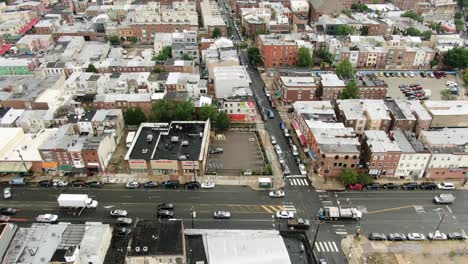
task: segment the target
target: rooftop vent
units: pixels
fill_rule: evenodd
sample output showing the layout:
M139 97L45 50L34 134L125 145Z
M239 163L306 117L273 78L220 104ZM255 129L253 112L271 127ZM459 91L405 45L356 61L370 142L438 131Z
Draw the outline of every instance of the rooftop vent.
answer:
M140 252L140 247L138 246L136 247L135 248L135 252Z
M179 141L179 137L177 136L172 136L171 138L171 142L175 143Z
M148 247L146 246L143 247L143 252L147 252L148 251Z
M180 157L179 155L179 160L187 160L187 156L183 155L181 155Z
M189 141L187 140L183 140L185 141L182 141L181 145L184 146L188 146L189 145Z
M151 134L147 135L147 141L150 142L152 141L153 137L153 136L154 135Z
M142 154L146 154L148 151L148 149L146 148L144 149L142 149Z

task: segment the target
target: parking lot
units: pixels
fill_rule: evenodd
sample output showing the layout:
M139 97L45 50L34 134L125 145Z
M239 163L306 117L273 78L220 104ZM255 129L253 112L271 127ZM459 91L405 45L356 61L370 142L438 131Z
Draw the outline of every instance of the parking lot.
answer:
M424 78L417 74L415 77L379 77L386 81L388 88L387 96L389 96L394 99L406 99L405 95L399 90L399 85L404 84L409 85L414 83L420 84L424 90L431 90L430 100L441 100L441 96L440 92L447 89L446 82L449 81L457 81L453 75L448 75L447 77L443 77L439 79L433 78L428 77ZM460 91L459 99L463 99L463 91Z
M210 148L222 148L224 153L214 154L208 154L207 173L214 172L218 174L233 176L240 175L242 170L244 171L251 170L252 172L261 173L265 166L264 158L261 151L257 136L254 132L231 132L231 131L218 135L211 141Z

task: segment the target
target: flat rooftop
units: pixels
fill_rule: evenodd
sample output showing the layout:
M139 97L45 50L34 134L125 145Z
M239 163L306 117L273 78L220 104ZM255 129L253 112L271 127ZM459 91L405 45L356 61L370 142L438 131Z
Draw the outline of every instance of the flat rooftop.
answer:
M320 147L320 150L325 153L359 153L360 145L361 145L353 128L345 127L343 123L336 123L326 122L314 120L305 120Z
M167 133L169 124L165 123L149 123L147 124L142 124L137 133L128 154L127 155L129 159L137 159L150 160L154 154L156 149L157 143L160 133ZM148 139L151 137L151 140Z
M338 107L343 113L347 120L360 120L368 118L372 120L389 120L391 119L389 115L388 108L383 100L372 100L350 99L345 100L337 100Z
M130 249L127 254L130 256L155 255L155 256L162 255L183 255L183 241L184 237L183 232L183 225L181 220L155 221L145 220L143 221L138 221L134 227L131 240L129 245ZM144 248L148 250L144 253Z
M366 130L368 131L364 131L365 136L368 144L372 153L377 153L396 152L400 152L401 150L398 145L396 141L392 140L386 133L385 131L379 130Z
M468 115L468 101L458 101L460 100L452 101L445 101L439 100L441 101L426 100L425 102L424 100L424 105L428 111L432 116L443 116L458 115L456 116L464 115Z
M342 81L336 74L332 73L322 73L324 74L320 74L321 79L321 83L323 87L345 87L345 83L343 79Z
M296 101L293 105L294 110L297 114L302 116L306 120L317 119L325 121L331 121L336 120L336 117L334 109L330 101Z
M421 135L425 140L429 146L433 147L442 146L464 146L468 145L468 128L444 128L444 129L432 131L421 131Z
M315 79L312 77L289 76L280 76L281 80L285 86L304 87L314 87L318 84L315 83Z

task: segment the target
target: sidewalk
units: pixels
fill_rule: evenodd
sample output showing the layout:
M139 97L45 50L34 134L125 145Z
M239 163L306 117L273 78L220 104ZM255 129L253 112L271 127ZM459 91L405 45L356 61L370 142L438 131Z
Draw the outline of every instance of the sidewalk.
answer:
M335 179L327 179L325 183L324 178L317 174L311 173L313 174L309 174L309 178L311 182L315 189L319 190L334 191L343 191L345 190L345 186L339 180Z

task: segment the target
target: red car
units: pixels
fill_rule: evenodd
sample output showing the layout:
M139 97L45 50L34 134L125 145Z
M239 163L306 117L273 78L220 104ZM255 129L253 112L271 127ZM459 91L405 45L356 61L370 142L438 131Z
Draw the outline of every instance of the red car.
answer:
M423 90L423 87L421 86L417 86L412 88L413 90L414 91L418 91Z
M361 184L359 183L355 183L353 184L349 184L347 187L352 190L363 190L364 188L365 187Z

